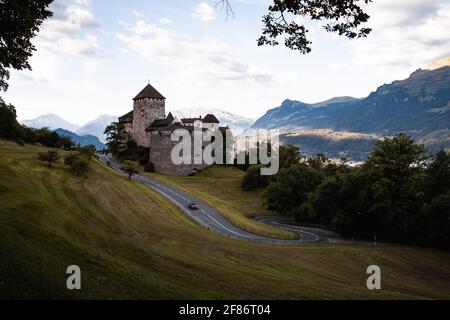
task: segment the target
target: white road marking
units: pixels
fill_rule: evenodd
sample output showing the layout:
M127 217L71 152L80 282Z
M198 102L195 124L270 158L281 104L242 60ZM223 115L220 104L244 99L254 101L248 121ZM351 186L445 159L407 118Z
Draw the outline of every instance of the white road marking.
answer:
M207 215L208 217L214 221L220 226L225 229L231 232L232 232L232 233L245 238L250 238L250 237L243 235L232 230L226 227L214 218L207 213L202 209L200 211Z
M149 178L136 175L135 180L143 182L154 189L162 194L176 204L182 206L182 204L175 199L169 195L169 192L176 195L180 198L184 199L185 201L190 202L190 200L185 197L180 193L172 189L158 183ZM228 228L202 209L199 210L203 213L218 225L224 229L240 237L251 239L258 240L257 235L253 238L239 233L232 230ZM124 173L121 169L121 166L111 161L111 166L119 171L119 172ZM188 213L190 216L201 224L204 224L205 227L209 227L207 224L193 215ZM314 236L316 238L315 242L319 240L319 237L315 234L307 231L303 231L303 232ZM106 161L110 161L108 157L103 156L101 158L106 159ZM274 240L276 239L267 238L267 240ZM297 242L303 242L303 238L301 240ZM166 190L165 193L162 189Z

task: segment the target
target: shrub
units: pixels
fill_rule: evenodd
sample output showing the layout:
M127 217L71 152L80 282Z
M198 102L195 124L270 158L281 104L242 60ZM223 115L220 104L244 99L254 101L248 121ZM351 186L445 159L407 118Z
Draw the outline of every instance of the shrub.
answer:
M71 171L75 172L79 177L82 173L83 173L88 171L89 167L89 157L85 154L84 154L80 152L66 156L64 161L65 165L70 167Z
M253 190L259 188L266 187L269 183L269 178L270 177L261 175L260 171L262 167L261 165L254 165L250 167L249 168L244 176L242 181L241 183L241 187L244 191L248 191Z
M52 164L60 159L60 157L57 151L50 151L43 153L39 153L38 156L40 160L48 163L48 167L52 167Z
M138 172L137 168L134 162L130 161L125 161L123 166L122 168L124 172L128 174L129 180L131 180L132 176Z

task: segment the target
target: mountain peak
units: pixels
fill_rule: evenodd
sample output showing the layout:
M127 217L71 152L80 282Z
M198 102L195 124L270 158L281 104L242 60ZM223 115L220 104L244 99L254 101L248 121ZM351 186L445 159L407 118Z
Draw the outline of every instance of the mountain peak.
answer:
M312 106L317 107L324 107L332 104L339 103L344 103L354 101L360 100L359 99L349 96L342 96L340 97L336 97L329 99L325 101L312 104Z
M52 113L49 113L36 118L22 121L22 125L23 124L29 127L39 129L47 126L50 130L54 130L60 128L64 128L68 130L75 131L80 127L77 125L69 122L57 115Z

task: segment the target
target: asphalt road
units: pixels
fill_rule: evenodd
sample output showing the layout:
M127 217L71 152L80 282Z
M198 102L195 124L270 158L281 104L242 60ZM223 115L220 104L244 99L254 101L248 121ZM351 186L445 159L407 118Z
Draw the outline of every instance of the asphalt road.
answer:
M288 240L271 238L251 233L236 226L223 217L219 212L202 201L182 191L173 188L168 185L147 176L135 174L132 179L145 185L158 192L179 207L189 217L200 225L207 229L218 233L224 236L243 240L277 244L302 244L320 242L328 242L327 238L324 234L305 228L294 228L289 225L283 225L280 221L276 226L302 234L299 240ZM124 174L119 163L104 155L99 155L101 162L108 163L113 168ZM195 202L198 206L200 210L191 210L186 207L190 202ZM263 220L263 222L274 225Z

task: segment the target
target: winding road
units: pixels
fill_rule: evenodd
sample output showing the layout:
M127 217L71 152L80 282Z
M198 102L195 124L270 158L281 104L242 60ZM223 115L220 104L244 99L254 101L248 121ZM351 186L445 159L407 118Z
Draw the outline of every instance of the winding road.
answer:
M270 238L252 233L237 227L225 218L216 210L201 200L150 177L138 174L134 174L132 179L143 184L158 192L177 206L189 217L200 225L207 229L218 233L224 236L243 240L277 244L302 244L320 242L328 242L328 238L323 232L319 232L312 228L303 228L286 225L279 221L275 221L269 217L261 218L259 221L288 230L293 231L301 235L300 239L291 240ZM109 157L104 155L99 155L99 160L124 174L120 164ZM195 202L198 206L200 210L191 210L186 207L190 202Z

